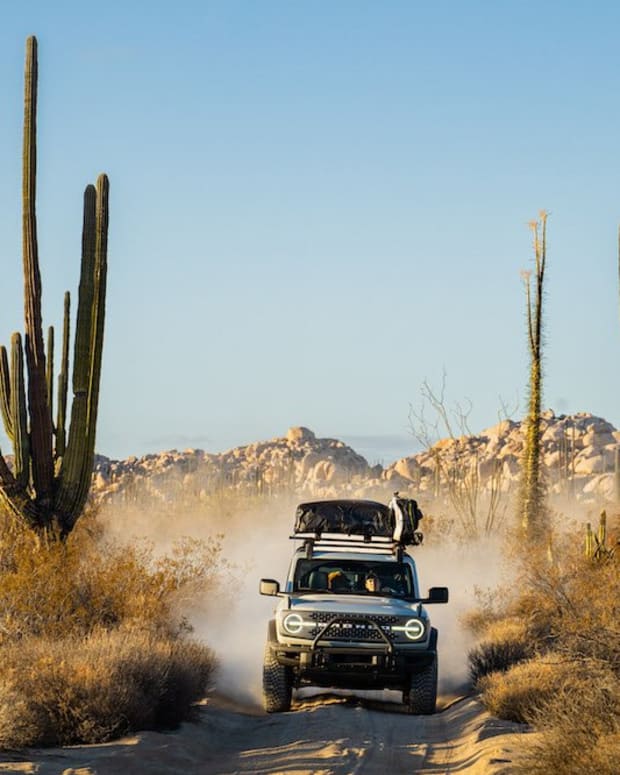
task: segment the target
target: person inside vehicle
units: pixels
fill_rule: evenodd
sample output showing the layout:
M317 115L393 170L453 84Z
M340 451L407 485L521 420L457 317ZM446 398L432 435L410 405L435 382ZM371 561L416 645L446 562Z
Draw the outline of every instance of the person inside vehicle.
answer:
M381 586L379 578L374 571L370 571L366 576L364 585L367 592L376 593L381 590Z
M333 571L328 574L328 589L333 592L344 591L348 590L349 588L348 582L346 577L343 572L338 570L339 571Z

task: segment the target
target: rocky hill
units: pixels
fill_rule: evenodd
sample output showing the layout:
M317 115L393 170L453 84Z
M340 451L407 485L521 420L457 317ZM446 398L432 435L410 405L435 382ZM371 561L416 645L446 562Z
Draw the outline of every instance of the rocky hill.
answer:
M98 456L94 476L93 498L97 501L147 499L162 503L204 499L223 491L261 495L294 492L300 497L331 497L340 495L385 497L395 490L417 493L424 500L440 497L456 482L475 479L481 491L511 492L518 482L520 457L523 444L522 423L506 420L476 435L441 440L429 449L401 459L386 467L371 465L343 441L318 437L306 427L291 428L284 437L254 443L216 454L197 449L175 450L119 461ZM604 419L585 413L559 417L549 410L543 417L543 459L551 492L557 494L567 493L585 503L615 500L618 493L620 458L620 432Z
M620 464L620 432L606 420L587 413L557 416L550 410L542 416L542 458L550 491L554 495L570 494L582 501L614 500L617 493L616 488ZM504 491L512 490L518 485L523 444L522 422L505 420L479 434L466 437L443 439L427 451L397 461L387 468L384 475L388 477L396 475L416 484L421 492L441 490L450 478L475 473L479 478L483 489L499 488Z

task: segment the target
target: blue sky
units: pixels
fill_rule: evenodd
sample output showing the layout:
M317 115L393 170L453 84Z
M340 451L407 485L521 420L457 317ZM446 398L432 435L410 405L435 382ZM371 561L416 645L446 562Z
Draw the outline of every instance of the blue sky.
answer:
M544 403L559 412L590 411L620 425L620 333L616 266L620 168L620 104L618 99L620 5L604 2L258 2L109 2L97 5L59 0L54 2L3 3L0 32L0 252L2 262L0 342L23 327L21 289L20 169L24 40L31 33L39 39L39 237L46 324L60 322L63 290L78 288L82 188L104 170L111 180L108 306L98 450L114 457L195 445L212 451L285 433L289 425L309 425L318 435L343 437L371 459L387 462L416 446L408 431L409 403L418 404L422 380L438 384L445 368L449 401L472 400L472 430L495 424L500 400L525 403L527 371L523 290L519 272L533 261L528 223L542 207L550 211Z

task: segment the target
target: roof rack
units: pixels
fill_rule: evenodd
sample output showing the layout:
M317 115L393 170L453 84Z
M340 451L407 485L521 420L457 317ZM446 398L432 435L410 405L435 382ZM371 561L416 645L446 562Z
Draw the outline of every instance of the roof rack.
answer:
M325 533L297 533L289 537L293 540L303 540L307 558L311 558L315 550L331 551L335 550L355 553L372 554L394 555L401 559L403 551L403 545L391 537L359 534Z

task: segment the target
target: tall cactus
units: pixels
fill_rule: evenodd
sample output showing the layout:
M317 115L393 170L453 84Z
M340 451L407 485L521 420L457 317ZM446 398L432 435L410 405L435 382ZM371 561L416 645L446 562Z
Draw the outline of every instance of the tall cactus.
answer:
M546 261L546 230L547 212L541 211L540 221L530 224L533 232L535 260L534 297L532 297L530 272L526 273L524 277L526 290L528 337L530 356L529 400L527 417L525 423L525 435L522 461L520 511L522 529L529 538L539 538L544 531L546 522L545 503L545 488L541 450L541 429L540 424L542 397L542 350L543 296Z
M108 198L109 184L106 175L99 176L96 186L88 185L85 192L81 268L73 366L73 400L68 438L66 428L70 322L70 295L65 293L62 349L57 394L57 422L53 421L54 379L54 330L49 328L46 353L43 334L41 308L41 281L39 265L36 220L36 158L37 40L29 37L26 46L23 165L23 244L25 342L18 333L12 336L10 360L5 348L0 346L0 409L7 435L13 444L14 460L12 471L0 451L0 501L15 515L35 529L55 528L64 536L73 528L86 502L92 474L103 343L107 266ZM27 382L24 376L24 351L27 375Z

